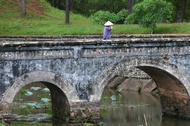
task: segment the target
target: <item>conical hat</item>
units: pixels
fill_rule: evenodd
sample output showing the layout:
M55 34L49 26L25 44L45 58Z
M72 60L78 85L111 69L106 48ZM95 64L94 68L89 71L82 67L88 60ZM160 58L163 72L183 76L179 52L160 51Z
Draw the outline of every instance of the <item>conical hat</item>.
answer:
M108 21L103 25L106 26L112 26L114 24L112 22Z

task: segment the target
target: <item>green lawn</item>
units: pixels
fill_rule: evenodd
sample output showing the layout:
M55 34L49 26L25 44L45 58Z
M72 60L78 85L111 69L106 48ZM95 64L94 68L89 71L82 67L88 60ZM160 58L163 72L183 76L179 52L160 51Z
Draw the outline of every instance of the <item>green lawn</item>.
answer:
M70 24L68 25L65 24L65 15L64 11L59 10L52 7L47 3L46 4L45 0L40 0L41 4L43 8L43 14L37 11L27 11L27 15L22 17L21 12L21 8L18 7L12 3L6 4L6 6L0 5L0 6L5 10L0 12L0 36L17 35L79 35L84 34L82 35L93 34L102 34L103 30L103 24L101 25L96 25L92 23L92 21L85 17L78 14L71 13L70 16ZM190 32L190 23L176 23L174 24L157 24L157 28L156 28L154 33L159 34L189 34ZM149 33L147 29L142 28L137 25L128 25L122 24L124 25L114 25L113 28L112 34L147 34ZM11 9L6 9L8 8L13 8ZM33 3L28 3L31 4Z

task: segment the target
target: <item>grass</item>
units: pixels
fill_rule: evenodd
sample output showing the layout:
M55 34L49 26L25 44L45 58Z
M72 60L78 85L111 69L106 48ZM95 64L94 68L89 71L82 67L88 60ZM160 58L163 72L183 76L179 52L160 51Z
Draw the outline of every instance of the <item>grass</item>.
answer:
M173 23L169 24L157 24L157 28L156 28L155 32L161 34L167 33L176 34L190 34L190 23Z
M44 123L30 122L31 123L25 122L19 122L21 123L17 122L14 122L10 125L13 126L52 126L52 124L48 123ZM1 125L0 124L0 126L1 126Z
M40 0L40 7L44 10L37 10L38 8L37 7L35 11L27 10L27 15L22 17L21 12L21 5L20 7L18 3L12 2L10 2L15 0L8 0L6 3L5 0L0 0L0 6L2 7L0 10L0 36L13 35L77 35L98 34L102 34L103 30L103 25L96 25L92 23L92 21L85 17L78 14L71 13L70 16L70 24L68 25L65 24L65 12L52 7L44 0ZM160 34L189 34L190 32L190 23L182 23L180 24L176 23L174 24L157 24L157 28L155 29L155 33ZM113 29L112 34L148 34L148 30L140 27L137 25L126 25L122 24L124 25L114 25ZM33 3L28 2L26 6L32 6Z

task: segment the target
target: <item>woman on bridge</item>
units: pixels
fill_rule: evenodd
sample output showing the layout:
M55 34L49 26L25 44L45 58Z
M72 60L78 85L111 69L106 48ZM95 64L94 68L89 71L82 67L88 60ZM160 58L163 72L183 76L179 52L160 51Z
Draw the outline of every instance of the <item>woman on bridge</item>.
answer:
M112 22L108 21L104 24L105 28L104 26L103 37L104 41L106 39L110 39L111 37L111 32L113 24Z

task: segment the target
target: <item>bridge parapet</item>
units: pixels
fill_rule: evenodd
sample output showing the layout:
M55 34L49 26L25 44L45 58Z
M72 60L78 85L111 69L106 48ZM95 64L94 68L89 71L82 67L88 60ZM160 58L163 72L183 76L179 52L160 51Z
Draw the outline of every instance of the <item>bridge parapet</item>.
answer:
M163 54L178 55L189 54L189 46L190 40L189 36L182 36L169 38L166 36L158 36L144 37L134 36L131 38L114 38L110 40L104 41L99 38L90 38L92 39L84 38L62 38L64 39L53 37L46 37L38 39L38 38L11 38L0 38L1 59L9 60L12 59L19 59L34 58L38 59L45 58L69 58L88 57L100 57L123 56L156 55L161 55L166 56ZM31 51L31 54L26 52Z

